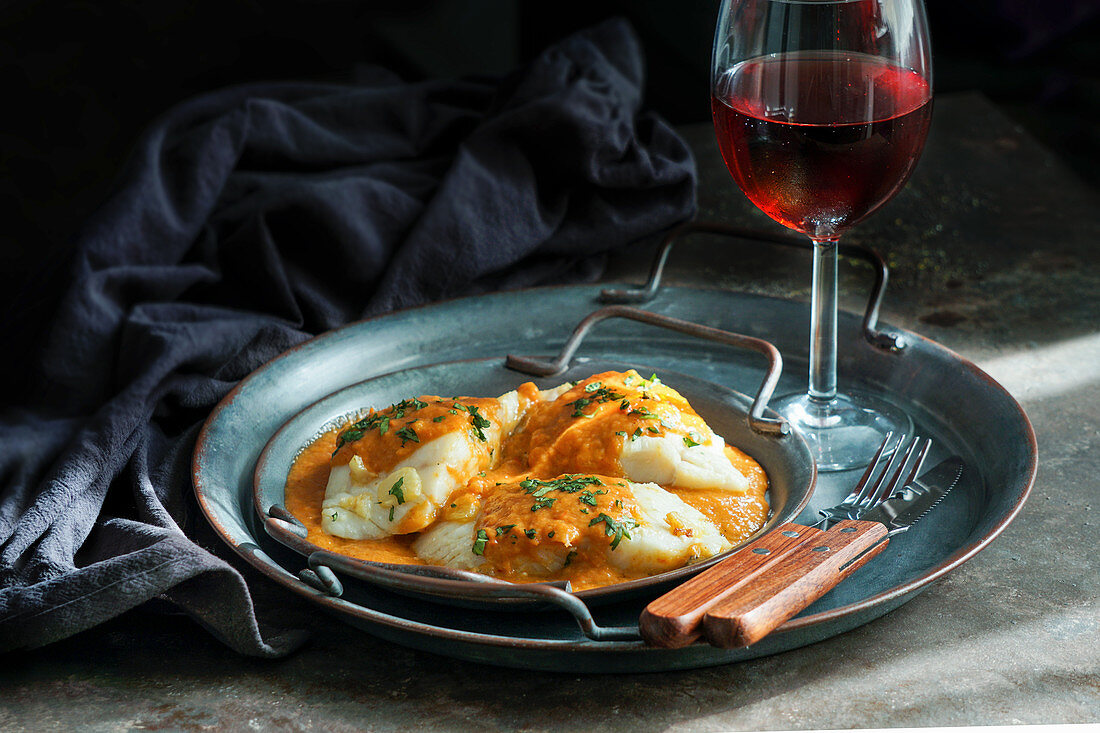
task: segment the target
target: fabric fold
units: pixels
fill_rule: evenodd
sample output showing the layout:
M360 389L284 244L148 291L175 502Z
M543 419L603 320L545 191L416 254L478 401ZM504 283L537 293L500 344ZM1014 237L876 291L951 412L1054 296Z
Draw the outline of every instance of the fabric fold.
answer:
M406 83L382 70L372 70L360 85L266 84L225 89L185 102L162 117L140 140L119 188L81 234L67 292L52 323L33 324L50 332L43 353L33 356L35 409L0 413L0 532L0 651L40 646L93 626L153 599L171 602L241 654L284 655L303 641L300 632L269 632L261 625L242 574L193 540L201 518L192 495L188 465L198 427L216 403L242 378L266 361L317 333L363 317L459 295L596 278L607 252L675 225L694 214L694 165L687 147L663 120L642 110L643 60L637 40L624 21L612 21L565 39L507 78Z

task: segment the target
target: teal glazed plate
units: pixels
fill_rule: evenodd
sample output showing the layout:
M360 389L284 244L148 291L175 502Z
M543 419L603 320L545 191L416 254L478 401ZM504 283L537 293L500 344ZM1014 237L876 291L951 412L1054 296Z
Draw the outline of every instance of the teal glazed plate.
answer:
M936 441L927 466L956 453L967 465L960 482L937 509L906 533L895 538L881 555L756 645L727 651L699 643L682 649L656 649L636 640L592 640L583 634L574 618L561 610L469 609L414 596L343 575L339 597L298 577L306 566L305 549L292 549L268 536L255 504L276 503L281 489L278 476L299 435L259 462L270 440L303 411L338 409L384 384L398 390L405 378L423 376L418 370L509 354L554 356L578 322L600 307L600 285L535 289L467 298L394 313L325 333L279 356L247 377L214 409L199 435L193 458L193 480L198 501L212 527L235 552L272 580L353 626L396 643L449 656L504 666L574 672L648 672L718 665L794 649L848 631L888 613L979 552L1011 522L1025 500L1035 476L1036 448L1032 428L1021 408L1003 388L969 361L916 334L901 331L907 346L897 353L877 349L862 337L861 318L842 312L839 322L840 386L874 392L908 411L919 433ZM643 365L718 386L721 393L753 392L764 378L766 365L759 355L638 323L617 321L595 327L578 352L581 359ZM768 340L782 352L785 368L776 395L804 389L808 311L805 304L743 293L667 286L645 307L654 312ZM798 488L797 461L792 462L792 497L801 490L809 501L776 502L787 509L801 507L797 521L813 523L819 509L836 504L858 479L858 471L819 475L815 488ZM630 627L660 587L656 584L633 593L610 593L590 610L601 627ZM269 473L254 497L253 478ZM717 430L736 446L739 439Z

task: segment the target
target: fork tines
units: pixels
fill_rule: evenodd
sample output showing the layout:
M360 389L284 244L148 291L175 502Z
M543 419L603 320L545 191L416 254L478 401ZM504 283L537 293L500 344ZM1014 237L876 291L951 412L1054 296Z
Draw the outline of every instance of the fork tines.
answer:
M916 435L903 452L902 447L905 437L901 435L892 454L874 483L867 481L857 499L857 505L864 509L870 509L894 495L898 490L911 483L918 475L932 443L930 437L923 440ZM889 435L876 454L876 458L869 467L861 482L866 481L881 461L878 460L889 441ZM910 463L916 451L916 458ZM905 473L908 465L909 471Z
M857 519L864 513L892 496L900 489L911 483L918 475L932 442L930 438L922 440L919 436L908 442L908 447L903 450L908 437L901 433L894 442L894 433L888 432L862 476L850 493L840 504L820 511L822 522L831 522L843 519Z

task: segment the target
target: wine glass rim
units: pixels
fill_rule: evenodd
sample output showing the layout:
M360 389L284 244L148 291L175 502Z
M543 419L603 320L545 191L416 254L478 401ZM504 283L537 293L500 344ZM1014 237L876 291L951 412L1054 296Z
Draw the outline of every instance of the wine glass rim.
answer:
M833 5L848 4L860 2L864 2L866 0L767 0L767 2L786 4L810 4Z

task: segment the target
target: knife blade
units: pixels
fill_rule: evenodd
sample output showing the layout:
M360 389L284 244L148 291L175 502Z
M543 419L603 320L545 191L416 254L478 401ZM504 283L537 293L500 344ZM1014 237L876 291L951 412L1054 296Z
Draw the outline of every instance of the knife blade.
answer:
M905 530L929 511L956 485L963 471L963 460L953 456L922 474L865 517L836 524L827 531L788 522L648 604L638 622L643 636L650 645L674 648L690 645L705 631L712 644L725 647L742 646L758 640L854 572L886 547L889 536Z
M937 505L955 486L961 477L964 463L960 457L954 456L941 462L904 487L877 507L861 515L858 520L879 522L887 526L890 535L905 531Z

